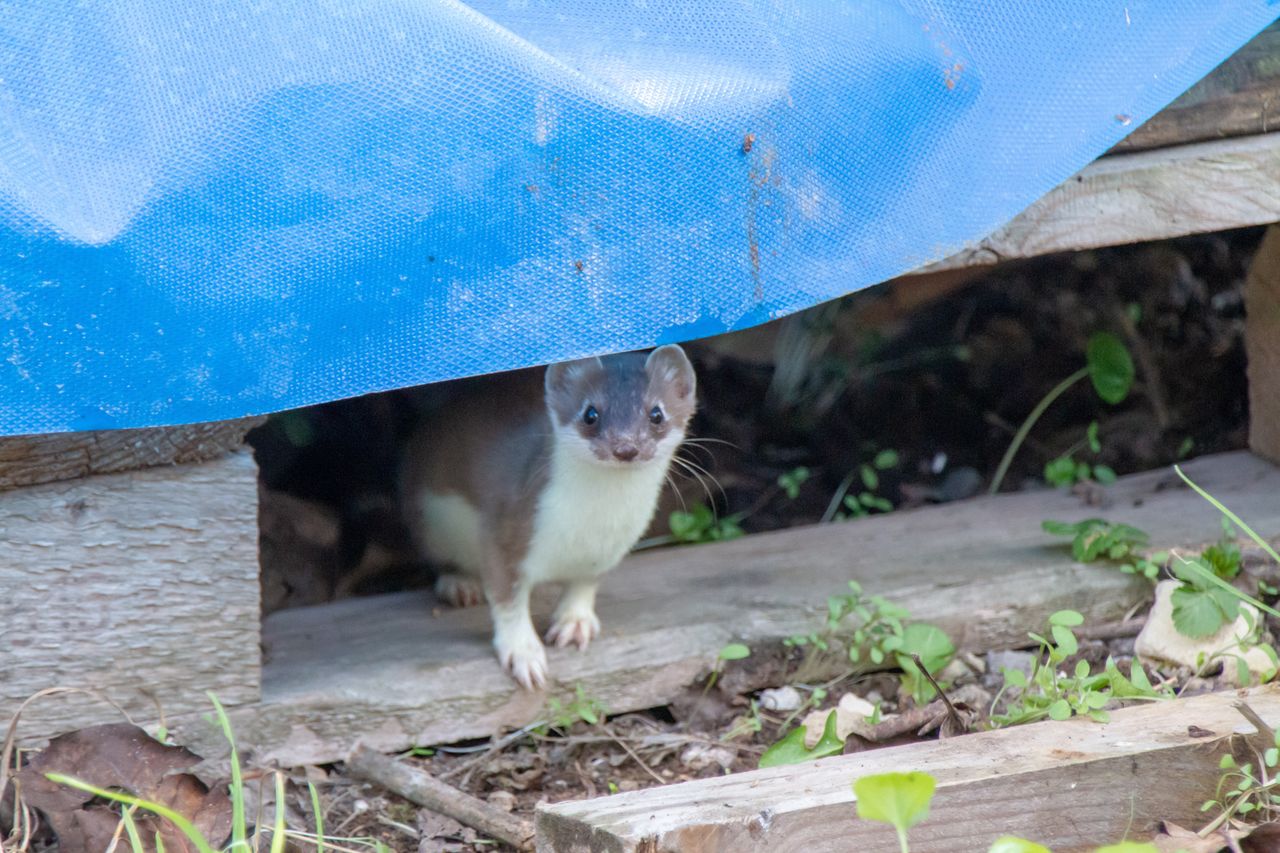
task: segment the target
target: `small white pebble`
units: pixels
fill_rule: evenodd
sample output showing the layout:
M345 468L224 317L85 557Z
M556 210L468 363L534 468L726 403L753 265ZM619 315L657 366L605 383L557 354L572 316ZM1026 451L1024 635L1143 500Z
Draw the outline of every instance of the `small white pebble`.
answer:
M778 688L768 689L761 692L759 699L759 705L762 710L788 712L799 709L803 703L803 698L796 688L788 686Z

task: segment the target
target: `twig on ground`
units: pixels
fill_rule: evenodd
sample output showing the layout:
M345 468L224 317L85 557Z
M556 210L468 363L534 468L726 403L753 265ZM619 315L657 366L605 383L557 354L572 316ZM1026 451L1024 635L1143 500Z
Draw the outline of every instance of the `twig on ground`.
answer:
M1233 702L1233 707L1253 725L1254 725L1258 732L1266 737L1268 749L1276 743L1276 731L1270 726L1244 701Z
M600 725L601 730L603 731L618 745L650 776L660 785L666 784L666 781L649 766L624 740L616 735L607 725Z
M912 660L936 692L939 698L945 705L948 719L952 727L949 731L945 726L940 733L941 737L964 733L967 729L965 723L952 704L943 690L930 673L918 654L911 653Z
M419 805L458 821L484 834L524 851L532 851L534 832L531 824L440 781L428 773L394 760L363 745L357 745L345 761L347 769L356 776L378 784Z

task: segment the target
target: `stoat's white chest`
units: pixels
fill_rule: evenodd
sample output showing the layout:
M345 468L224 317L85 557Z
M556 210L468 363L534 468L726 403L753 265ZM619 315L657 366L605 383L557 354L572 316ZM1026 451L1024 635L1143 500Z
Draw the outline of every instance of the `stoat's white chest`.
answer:
M532 538L520 574L532 583L593 578L613 568L634 545L647 528L653 516L671 454L661 454L649 462L623 467L604 466L581 458L557 444L553 450L548 482L539 497L535 512Z

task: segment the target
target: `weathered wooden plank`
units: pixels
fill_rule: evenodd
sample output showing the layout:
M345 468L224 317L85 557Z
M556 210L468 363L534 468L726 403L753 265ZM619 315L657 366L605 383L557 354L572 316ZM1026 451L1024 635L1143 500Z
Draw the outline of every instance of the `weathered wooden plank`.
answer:
M1246 315L1245 338L1250 401L1250 446L1257 453L1271 460L1280 462L1280 226L1272 225L1268 230L1251 263L1245 287Z
M1272 24L1211 73L1117 145L1115 150L1142 150L1228 137L1267 133L1276 129L1277 112L1280 108L1280 24Z
M845 523L775 532L724 543L645 553L631 557L605 581L599 606L606 632L585 655L572 650L551 651L551 672L565 687L577 683L616 713L670 702L732 640L763 643L812 627L829 594L842 592L848 579L859 579L868 591L908 605L916 617L936 621L963 646L981 651L1020 642L1053 611L1070 606L1094 621L1112 621L1150 593L1147 585L1112 569L1073 565L1064 548L1039 530L1043 518L1077 519L1099 514L1140 526L1161 546L1210 541L1221 533L1216 513L1166 471L1124 478L1111 490L1114 506L1102 511L1058 490L999 496ZM526 724L540 713L546 696L516 690L491 657L487 614L480 610L432 612L433 599L424 591L272 613L264 622L263 702L232 713L244 743L257 745L260 758L294 764L338 760L357 739L383 751L489 734L501 726ZM1263 532L1280 531L1280 470L1253 456L1239 453L1203 458L1188 465L1191 474ZM205 756L218 751L220 737L197 718L172 721ZM545 593L535 601L535 618L546 619L552 601Z
M94 474L112 473L161 465L199 462L221 456L242 445L245 434L265 419L261 418L246 418L237 420L168 427L25 436L0 437L0 490L30 485L74 479Z
M914 853L984 850L1000 835L1009 834L1040 840L1056 850L1081 850L1151 834L1161 818L1190 826L1204 821L1199 805L1214 796L1219 760L1232 733L1253 734L1255 730L1231 705L1240 698L1235 691L1119 710L1105 726L1081 719L1058 723L1048 722L950 739L875 750L803 764L713 778L595 799L539 807L537 818L538 853L732 853L805 851L896 850L896 836L889 826L856 819L852 782L862 776L887 772L924 771L939 782L929 817L909 833ZM1280 689L1269 686L1248 691L1247 702L1272 726L1280 725ZM1192 736L1189 725L1215 733L1212 737Z
M1127 244L1270 223L1280 220L1280 133L1103 157L1041 198L1008 223L976 244L939 262L922 267L918 272L988 264L1058 252Z
M154 719L156 698L168 714L208 710L205 690L213 690L229 705L250 702L259 698L259 588L257 570L256 468L247 449L205 463L153 468L0 492L0 591L0 719L7 720L21 700L45 687L95 687L141 718ZM117 720L113 710L84 697L56 696L32 705L24 714L21 735L28 741L94 722Z

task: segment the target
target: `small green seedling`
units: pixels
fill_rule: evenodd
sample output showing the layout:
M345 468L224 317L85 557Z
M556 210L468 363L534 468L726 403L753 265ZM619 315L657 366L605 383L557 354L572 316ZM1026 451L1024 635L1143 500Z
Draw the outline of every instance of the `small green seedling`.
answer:
M1003 836L992 843L987 853L1052 853L1049 849L1042 845L1021 838L1010 836Z
M723 647L718 654L714 665L703 692L704 696L715 684L726 662L747 659L751 653L750 648L744 644L738 643L730 643Z
M800 466L777 477L777 484L791 501L799 497L801 486L811 478L811 470L804 466Z
M1154 700L1172 697L1170 690L1158 691L1153 688L1141 666L1134 660L1127 678L1110 658L1101 673L1093 674L1088 661L1078 660L1071 675L1059 670L1060 665L1078 651L1078 642L1072 628L1081 625L1084 619L1078 612L1066 610L1053 613L1049 619L1049 638L1032 632L1029 636L1040 645L1029 675L1020 670L1003 669L1004 684L993 703L993 708L1007 691L1017 694L1007 703L1004 713L991 715L992 724L1001 727L1029 722L1047 717L1054 720L1065 720L1078 715L1102 722L1110 720L1105 706L1114 699L1133 699Z
M1219 762L1220 774L1215 798L1204 802L1200 808L1203 813L1217 808L1219 814L1201 833L1206 836L1225 823L1247 816L1260 822L1273 820L1280 811L1280 777L1277 773L1277 767L1280 763L1280 733L1273 735L1273 745L1257 756L1259 760L1257 771L1252 763L1239 764L1231 753L1224 754Z
M880 486L880 473L896 467L900 460L898 453L891 449L877 452L870 463L862 463L846 477L837 490L836 494L824 515L824 520L834 519L838 521L865 517L874 512L890 512L893 508L892 503L877 493ZM863 487L857 494L848 494L856 479L860 480Z
M1143 551L1149 540L1145 532L1129 525L1112 523L1100 518L1090 518L1078 522L1042 521L1042 530L1053 535L1070 537L1073 558L1086 563L1104 560L1116 563L1122 573L1141 575L1153 582L1157 581L1169 557L1168 552L1157 552L1145 557Z
M862 777L853 783L857 812L860 818L889 824L895 828L902 853L909 853L906 831L926 819L936 787L936 779L925 773L911 772L907 773L888 773Z
M797 635L784 640L784 645L806 648L806 658L797 673L797 680L804 682L833 669L842 669L847 674L882 666L892 658L904 671L904 686L920 705L932 698L934 691L918 671L911 659L912 653L920 656L932 674L942 670L955 654L954 646L942 630L926 623L909 623L907 610L879 596L865 597L859 583L850 580L848 594L828 597L826 618L822 627L806 635Z
M601 701L587 695L581 683L575 685L574 696L567 703L554 696L548 697L546 707L546 724L534 730L546 735L549 729L564 733L573 727L577 722L584 722L590 725L597 725L607 714L607 710Z
M1123 401L1131 388L1135 374L1133 362L1123 343L1115 335L1099 331L1091 337L1086 348L1086 365L1066 378L1046 394L1037 404L1017 431L998 467L988 491L993 494L998 491L1018 450L1024 442L1032 427L1055 400L1080 381L1089 377L1098 396L1105 402L1113 405Z
M1070 487L1082 482L1090 481L1105 485L1109 485L1115 482L1118 477L1113 469L1103 464L1092 464L1075 458L1075 454L1086 445L1094 455L1101 453L1102 447L1098 434L1098 421L1092 421L1087 428L1085 438L1060 456L1046 463L1044 471L1045 480L1052 485L1060 487Z
M776 743L769 747L761 756L759 763L760 768L800 763L843 753L844 742L837 734L837 714L833 709L826 719L823 731L818 741L812 749L807 748L804 743L806 730L803 726L796 727Z
M705 504L698 504L687 511L681 510L673 511L669 517L668 524L673 538L679 543L693 544L734 539L745 534L740 524L743 517L739 514L718 518L713 510Z

